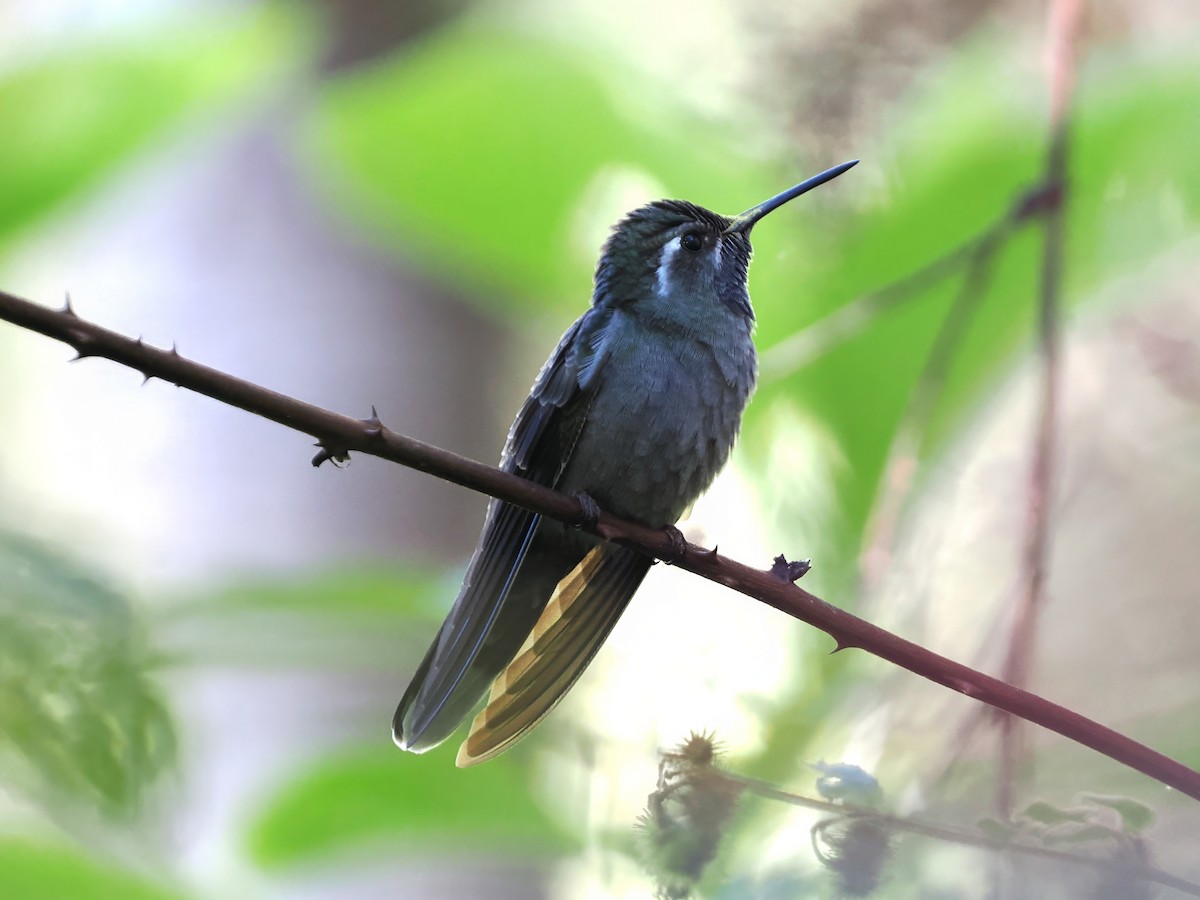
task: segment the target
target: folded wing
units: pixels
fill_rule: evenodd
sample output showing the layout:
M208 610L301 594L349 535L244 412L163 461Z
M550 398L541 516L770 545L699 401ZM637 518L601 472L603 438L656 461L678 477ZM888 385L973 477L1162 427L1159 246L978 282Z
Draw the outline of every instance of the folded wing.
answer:
M540 516L498 500L490 504L481 537L456 602L413 678L393 718L393 738L402 748L422 752L445 740L482 697L492 679L508 664L534 625L559 581L568 574L592 544L586 540L556 540L562 529L543 526ZM592 398L601 385L601 334L607 314L593 308L570 328L545 366L510 431L501 467L543 485L555 485L587 420Z

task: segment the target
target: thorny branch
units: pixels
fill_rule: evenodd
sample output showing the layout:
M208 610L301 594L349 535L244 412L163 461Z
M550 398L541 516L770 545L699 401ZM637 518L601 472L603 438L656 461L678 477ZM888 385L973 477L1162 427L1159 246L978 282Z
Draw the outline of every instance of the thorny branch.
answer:
M0 318L74 347L79 357L104 357L141 372L145 377L162 379L316 437L322 448L313 464L358 451L396 462L562 521L576 523L582 518L579 500L390 430L375 417L358 419L328 411L183 358L177 352L158 349L81 319L69 306L56 311L0 291ZM767 604L832 636L836 650L859 648L960 693L1040 725L1091 748L1200 801L1200 773L1172 759L1075 712L922 648L829 604L771 571L756 569L690 543L679 556L668 533L601 512L594 533L652 555Z

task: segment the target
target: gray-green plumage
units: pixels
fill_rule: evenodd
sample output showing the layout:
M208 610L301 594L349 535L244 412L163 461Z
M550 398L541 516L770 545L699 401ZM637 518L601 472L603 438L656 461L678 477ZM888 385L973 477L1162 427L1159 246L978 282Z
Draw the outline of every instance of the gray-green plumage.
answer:
M728 459L756 378L756 355L751 337L754 320L747 287L751 225L773 208L850 168L851 163L830 170L732 219L683 201L659 201L632 212L614 228L598 264L591 308L571 326L542 370L508 437L501 467L566 493L589 495L602 509L656 527L671 526L707 487ZM508 693L489 705L486 728L477 722L467 763L490 757L529 731L566 693L609 633L650 567L650 558L500 501L493 501L459 596L395 713L392 735L402 748L421 752L443 741L473 709L494 679L508 667L537 626L540 637L534 652L522 653L521 677L504 681ZM558 584L573 573L569 611L551 624L539 620ZM593 549L583 577L577 569Z

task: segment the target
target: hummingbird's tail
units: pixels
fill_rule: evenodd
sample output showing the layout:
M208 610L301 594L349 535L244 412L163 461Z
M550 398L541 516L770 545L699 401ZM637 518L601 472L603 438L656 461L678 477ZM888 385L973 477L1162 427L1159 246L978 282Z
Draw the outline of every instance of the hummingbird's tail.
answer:
M456 765L464 767L491 759L504 751L539 724L571 688L598 651L646 575L652 560L639 553L610 543L594 547L560 583L515 659L495 678L486 707L474 718L469 736L460 747Z
M458 598L400 701L393 720L393 739L402 749L423 753L445 740L471 712L497 674L507 666L522 645L558 583L598 540L548 521L509 504L493 502L479 547L474 555Z
M444 742L470 713L487 691L488 685L516 653L566 568L554 565L557 560L531 553L499 597L468 580L461 596L424 657L397 708L393 720L393 741L403 749L421 754ZM477 636L465 634L471 628L481 629Z

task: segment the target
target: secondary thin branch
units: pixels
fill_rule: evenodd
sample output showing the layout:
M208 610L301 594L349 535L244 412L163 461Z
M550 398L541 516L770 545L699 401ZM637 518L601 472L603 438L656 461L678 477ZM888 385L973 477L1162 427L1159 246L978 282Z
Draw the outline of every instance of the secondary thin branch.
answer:
M1061 199L1044 218L1041 277L1038 304L1038 352L1041 365L1037 420L1028 485L1025 532L1022 556L1024 579L1014 605L1014 613L1002 675L1006 681L1021 687L1029 683L1034 660L1037 620L1046 601L1045 589L1048 576L1051 534L1050 522L1053 493L1059 402L1061 358L1060 300L1064 254L1065 208L1067 187L1069 113L1074 79L1074 46L1082 10L1081 0L1055 0L1050 4L1047 48L1050 92L1050 134L1044 174L1045 181L1060 186ZM1018 723L1007 715L1000 720L1000 755L995 808L1002 817L1012 812L1015 776L1022 743Z
M0 318L73 346L79 357L104 357L139 371L147 378L158 378L240 408L317 438L322 447L313 464L356 451L394 461L561 521L580 522L583 512L578 500L518 477L384 428L376 416L360 419L334 413L183 358L174 350L160 350L79 318L68 305L62 310L49 309L0 291ZM838 649L859 648L960 693L1043 726L1095 750L1200 801L1200 773L1172 759L1075 712L922 648L833 606L786 580L804 567L775 566L773 570L756 569L690 543L679 558L667 533L601 512L594 532L745 594L828 633Z

